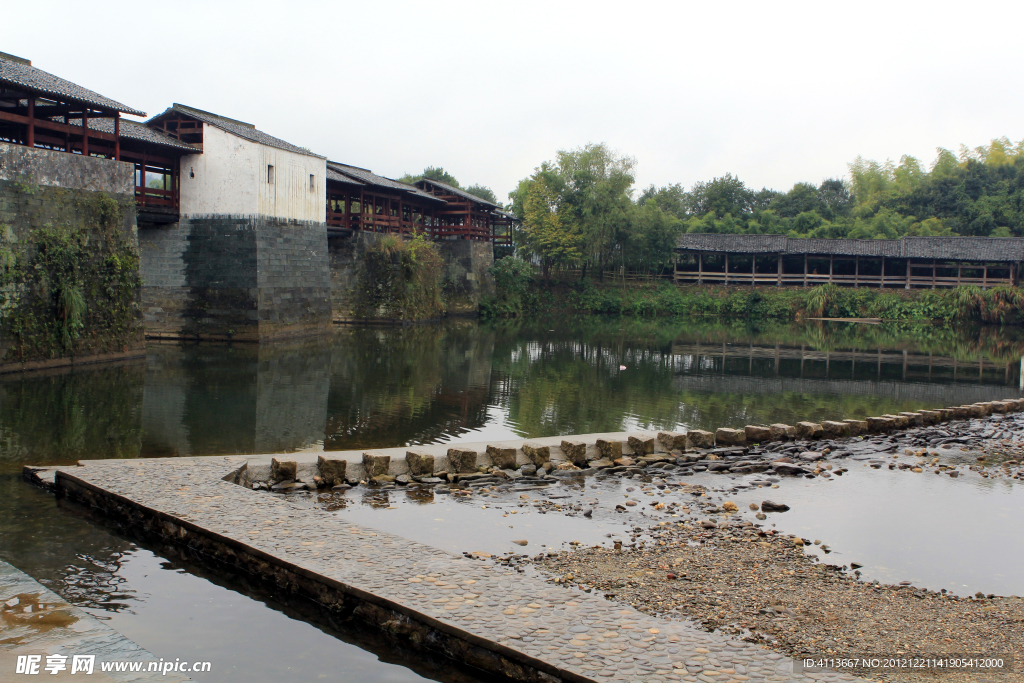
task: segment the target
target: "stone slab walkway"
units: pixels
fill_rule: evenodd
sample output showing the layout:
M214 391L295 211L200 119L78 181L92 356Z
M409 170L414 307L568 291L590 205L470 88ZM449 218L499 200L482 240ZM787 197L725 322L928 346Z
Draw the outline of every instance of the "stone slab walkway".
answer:
M654 618L594 595L575 592L492 564L455 556L419 542L346 522L323 510L311 509L222 480L248 460L242 457L85 461L81 466L58 468L56 486L79 486L164 519L164 524L179 524L276 565L291 568L361 598L395 606L410 618L543 673L542 680L591 681L700 681L710 682L749 681L858 680L850 675L832 672L802 673L791 659L750 644L705 632L687 624Z
M32 680L33 676L15 673L18 655L41 655L38 674L48 680L83 680L98 683L147 683L157 681L168 683L192 680L179 674L143 672L101 672L102 662L141 662L144 666L159 659L124 636L82 610L69 604L26 574L7 563L0 561L0 681ZM96 656L92 675L81 672L71 673L74 654ZM65 670L51 673L45 669L48 655L66 655Z

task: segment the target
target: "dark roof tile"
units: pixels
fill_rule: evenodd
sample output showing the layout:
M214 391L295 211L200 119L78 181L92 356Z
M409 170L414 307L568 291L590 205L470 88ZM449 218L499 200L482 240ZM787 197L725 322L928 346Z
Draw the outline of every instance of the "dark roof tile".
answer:
M145 116L144 112L130 108L123 104L23 62L0 57L0 82L31 91L89 105L98 108L118 111L139 116Z
M463 190L435 180L427 179L422 179L416 183L417 187L421 187L421 184L427 184L432 185L452 194L474 202L480 203L488 207L495 209L500 207L475 195L473 195Z
M196 119L244 139L271 147L295 153L321 158L326 158L313 153L308 149L294 145L256 129L254 125L232 119L184 105L175 103L169 108L146 123L153 122L162 117L171 113L177 112Z

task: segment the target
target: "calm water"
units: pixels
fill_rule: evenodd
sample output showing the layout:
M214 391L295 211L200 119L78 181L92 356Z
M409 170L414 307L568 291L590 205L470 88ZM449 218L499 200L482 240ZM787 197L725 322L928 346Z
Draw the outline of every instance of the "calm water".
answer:
M343 668L359 681L470 680L416 663L354 634L325 628L299 605L282 603L262 589L206 571L169 551L114 534L19 480L22 464L70 463L82 459L346 449L451 441L645 429L699 428L860 416L1020 395L1023 340L1017 331L835 325L753 327L589 319L532 326L464 323L396 329L340 329L330 339L270 345L150 344L146 361L25 377L0 377L0 556L112 625L159 656L214 660L214 680L313 680ZM878 484L870 496L860 496L856 515L792 514L793 532L826 535L832 544L871 562L872 548L899 547L899 541L872 542L871 533L885 535L886 522L879 516L870 533L849 531L851 518L866 518L894 493ZM385 528L406 516L402 525L445 547L445 510L438 505L386 511L357 500L343 511L371 524L378 513ZM915 566L902 567L899 551L878 553L878 573L952 586L949 576L917 576ZM534 530L537 541L554 546L572 535L595 535L580 520L550 516L566 524L559 532ZM920 523L948 534L956 514L920 518ZM923 495L954 499L941 482ZM798 502L812 496L813 482L792 493ZM507 519L495 517L480 524L506 527Z

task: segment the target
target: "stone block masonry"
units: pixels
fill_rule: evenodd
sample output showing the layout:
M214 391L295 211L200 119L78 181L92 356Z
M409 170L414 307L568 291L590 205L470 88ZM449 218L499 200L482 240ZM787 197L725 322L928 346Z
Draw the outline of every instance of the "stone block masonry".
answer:
M322 334L330 328L330 287L325 224L259 217L208 216L187 218L166 226L142 226L139 237L143 283L142 298L147 337L178 338L255 341Z
M139 296L138 249L134 192L134 170L132 164L0 143L0 373L143 355L143 329Z

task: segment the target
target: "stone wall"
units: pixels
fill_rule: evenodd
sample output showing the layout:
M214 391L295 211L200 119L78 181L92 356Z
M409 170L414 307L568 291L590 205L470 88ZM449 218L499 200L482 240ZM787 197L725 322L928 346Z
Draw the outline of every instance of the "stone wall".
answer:
M132 164L0 143L0 372L64 365L142 354L143 342L138 280L138 250L134 193L134 168ZM80 324L68 325L61 305L70 290L80 294L85 305Z
M494 295L494 280L489 271L494 262L493 246L491 242L466 240L443 240L436 243L446 265L444 291L446 307L449 315L477 315L479 306L483 298Z
M490 242L461 240L442 240L435 243L445 263L444 285L443 296L448 315L465 316L476 316L481 300L494 293L493 276L488 272L493 263L493 246ZM374 233L357 232L348 236L329 237L329 252L332 317L335 322L356 322L354 311L359 265L366 248L384 235Z
M188 218L169 225L144 226L138 237L142 255L143 303L147 336L164 338L225 339L251 341L325 333L330 327L330 295L325 224L258 217L211 216Z

